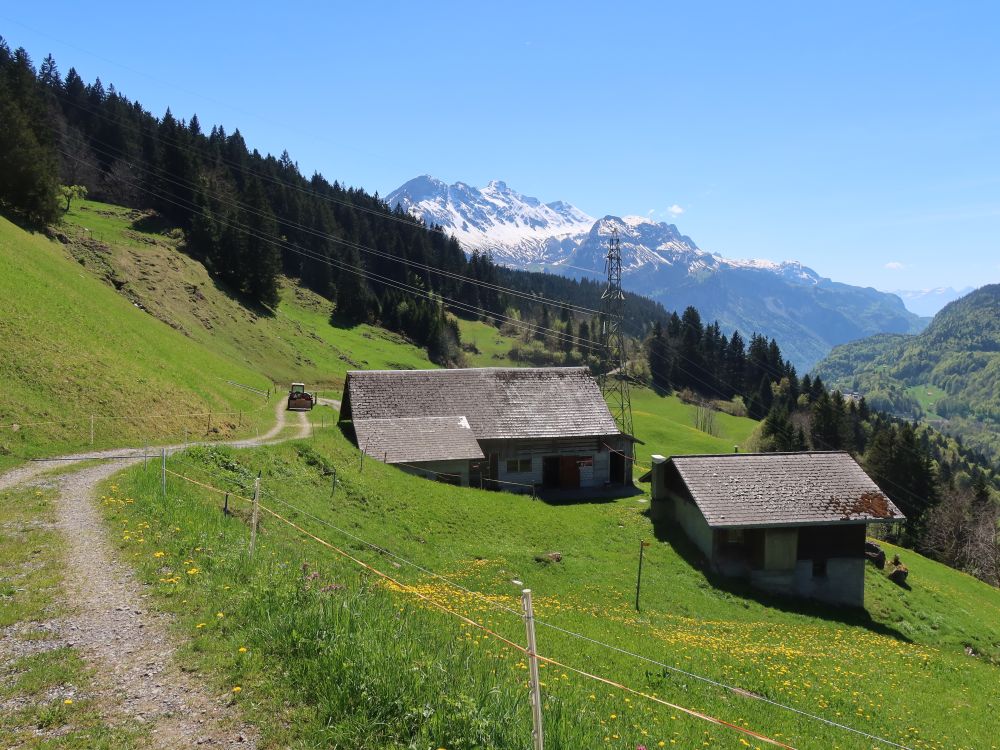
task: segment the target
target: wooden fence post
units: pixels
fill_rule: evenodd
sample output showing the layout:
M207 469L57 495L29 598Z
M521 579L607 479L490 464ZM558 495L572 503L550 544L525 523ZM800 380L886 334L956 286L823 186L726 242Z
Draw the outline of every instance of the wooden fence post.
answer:
M540 691L539 671L536 642L531 590L525 588L522 592L522 604L528 644L528 654L533 726L532 735L534 750L543 750L544 743L543 739L542 710Z
M260 480L260 473L254 482L254 489L252 509L251 530L249 554L252 559L255 550L259 515L259 502Z
M640 597L641 579L643 563L644 549L651 544L645 541L640 541L640 547L637 578L635 608L637 612L640 611Z

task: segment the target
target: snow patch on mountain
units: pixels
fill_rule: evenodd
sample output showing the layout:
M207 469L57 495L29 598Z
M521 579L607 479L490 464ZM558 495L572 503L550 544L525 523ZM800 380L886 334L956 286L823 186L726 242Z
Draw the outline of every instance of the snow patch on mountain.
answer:
M430 225L438 225L454 235L468 252L476 250L492 253L498 262L514 266L527 266L551 261L562 253L562 244L589 231L594 222L593 218L570 204L560 201L544 204L536 198L523 195L509 188L503 181L493 180L481 189L459 182L449 185L427 174L409 181L386 196L386 202L394 208L398 206Z

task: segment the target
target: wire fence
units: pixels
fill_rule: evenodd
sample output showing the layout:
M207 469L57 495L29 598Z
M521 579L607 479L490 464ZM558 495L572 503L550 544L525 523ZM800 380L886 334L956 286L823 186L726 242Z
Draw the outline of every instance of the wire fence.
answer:
M908 746L888 739L774 700L755 692L649 657L614 644L599 640L535 617L535 623L571 638L656 666L667 671L679 674L748 700L753 700L844 732L901 750L913 750ZM409 567L454 589L478 599L496 611L522 618L524 613L507 605L484 593L468 588L389 549L365 539L278 496L263 488L259 493L286 509L335 532L377 553ZM211 491L243 502L254 503L252 498L216 487L211 483L220 480L233 484L242 492L248 492L249 486L234 478L210 473L202 467L174 456L170 461L182 464L185 469L202 475L201 480L168 470L170 474ZM538 654L539 659L573 672L589 679L593 679L695 716L727 726L732 726L721 720L667 702L604 677L598 676ZM326 540L317 537L273 510L260 505L261 510L292 526L304 534L374 571L369 565L343 552ZM782 747L789 746L748 730L757 739ZM392 579L404 590L409 591L423 600L427 597L408 586ZM523 645L510 643L521 651L527 653ZM431 601L432 606L443 609L438 602ZM493 632L476 622L476 627ZM745 727L731 727L743 732ZM465 620L464 615L452 612Z
M417 598L427 605L453 617L467 625L483 632L526 656L575 674L589 680L596 681L624 692L656 703L698 719L723 727L776 747L794 750L794 747L760 732L666 700L607 677L595 674L539 653L504 636L493 629L440 602L401 580L386 573L317 535L260 501L259 494L265 494L274 499L278 499L270 493L255 492L253 498L236 494L195 478L167 468L165 473L210 492L250 504L255 509L266 514L305 537L375 575L398 590ZM284 501L280 501L294 511L315 519L313 515ZM384 552L388 551L368 542L363 542L366 546ZM504 609L524 619L524 614L509 608Z

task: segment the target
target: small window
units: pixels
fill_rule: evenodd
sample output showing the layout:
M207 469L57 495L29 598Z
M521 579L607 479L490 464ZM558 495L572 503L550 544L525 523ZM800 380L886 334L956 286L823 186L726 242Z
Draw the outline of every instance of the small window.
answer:
M827 558L815 558L812 562L812 573L814 578L823 578L827 577Z
M532 469L532 463L531 458L525 458L521 459L510 459L506 461L506 469L508 474L519 473L529 473Z

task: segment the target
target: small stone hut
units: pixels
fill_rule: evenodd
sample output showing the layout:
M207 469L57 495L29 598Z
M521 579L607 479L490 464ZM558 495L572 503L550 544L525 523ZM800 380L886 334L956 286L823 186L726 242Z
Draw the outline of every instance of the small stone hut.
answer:
M749 579L753 585L773 592L800 596L848 606L864 607L865 530L869 524L899 523L906 518L847 452L815 452L700 455L653 457L651 511L655 521L674 524L685 532L719 574Z

